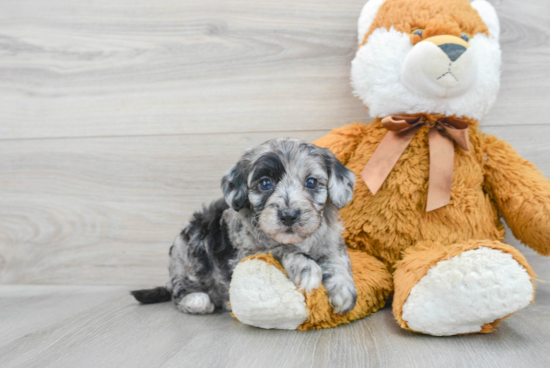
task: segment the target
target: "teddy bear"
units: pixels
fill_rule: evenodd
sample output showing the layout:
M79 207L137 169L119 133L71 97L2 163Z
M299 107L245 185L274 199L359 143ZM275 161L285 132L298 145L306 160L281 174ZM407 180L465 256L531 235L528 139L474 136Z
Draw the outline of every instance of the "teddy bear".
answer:
M550 182L529 162L518 155L509 144L480 130L479 122L497 98L500 72L499 22L494 8L484 0L369 0L363 8L358 23L358 50L352 63L351 80L355 95L363 101L374 121L369 124L354 123L336 129L315 143L332 151L342 163L358 176L353 200L340 211L358 294L356 307L342 316L333 312L323 286L308 294L298 289L287 277L283 268L269 253L246 258L235 268L230 290L231 305L234 316L243 323L257 327L302 330L331 327L365 317L383 307L393 294L392 307L396 322L404 329L437 336L493 332L500 321L530 304L535 299L534 273L523 255L513 247L504 243L505 231L501 218L505 220L515 236L541 255L550 256Z

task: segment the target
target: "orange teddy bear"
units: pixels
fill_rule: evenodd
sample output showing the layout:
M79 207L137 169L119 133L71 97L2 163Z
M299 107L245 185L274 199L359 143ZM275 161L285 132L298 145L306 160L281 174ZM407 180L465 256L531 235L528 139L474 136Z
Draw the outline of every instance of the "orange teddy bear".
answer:
M352 85L375 119L370 125L354 124L337 129L315 143L329 149L359 177L352 202L341 211L355 280L359 294L356 307L346 315L334 315L322 286L309 295L297 290L278 263L268 255L255 256L241 262L234 272L230 293L233 314L243 323L266 328L306 329L336 326L369 315L382 307L393 291L393 313L402 328L433 335L451 335L493 331L498 322L531 303L534 298L533 271L519 251L503 242L505 231L499 216L504 218L516 237L542 255L550 255L550 182L530 163L522 158L506 143L479 130L478 121L493 104L499 87L500 59L498 18L492 6L483 0L371 0L364 7L359 20L359 47L352 65Z

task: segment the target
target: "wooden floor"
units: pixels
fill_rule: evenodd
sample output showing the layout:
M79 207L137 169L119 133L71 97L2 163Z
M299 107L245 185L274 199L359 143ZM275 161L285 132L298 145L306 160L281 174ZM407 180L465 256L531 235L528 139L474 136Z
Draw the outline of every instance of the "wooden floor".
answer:
M129 287L113 286L34 286L6 285L0 286L0 367L241 367L453 367L491 367L546 368L550 366L550 284L539 284L536 302L503 322L496 332L490 334L447 337L431 337L402 330L394 321L391 309L387 307L373 315L352 324L331 329L312 331L290 331L264 330L243 325L226 313L204 316L192 316L180 313L170 303L142 306L133 301L128 293ZM526 250L529 261L542 279L550 280L548 261Z
M365 107L353 96L349 83L350 63L356 50L356 22L365 0L90 0L1 0L0 5L0 367L153 367L162 366L217 367L318 367L550 367L550 283L538 282L537 302L504 322L496 334L440 338L411 334L398 328L388 308L357 323L329 330L305 332L266 331L243 326L226 314L202 317L180 315L168 304L140 307L127 295L129 288L160 285L167 281L167 249L182 225L201 204L220 197L220 178L245 149L274 137L291 136L313 141L344 123L369 121ZM506 140L550 177L550 121L546 119L550 98L550 0L491 0L500 16L503 57L502 87L496 104L482 122L482 130ZM524 252L541 280L550 282L550 260L535 255L510 236L507 241Z

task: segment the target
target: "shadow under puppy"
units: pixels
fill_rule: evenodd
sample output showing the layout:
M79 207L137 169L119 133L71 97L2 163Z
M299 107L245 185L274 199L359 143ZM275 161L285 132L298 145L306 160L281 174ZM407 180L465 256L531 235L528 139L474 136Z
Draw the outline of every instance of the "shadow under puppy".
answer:
M338 210L350 202L353 196L355 177L351 171L342 165L330 151L297 139L273 139L246 152L235 166L222 178L222 187L225 198L216 201L194 214L189 224L176 238L170 250L170 281L166 287L133 291L132 295L140 302L146 304L172 300L180 311L195 314L211 313L216 309L228 309L230 280L235 266L244 258L254 254L270 252L281 263L291 280L301 289L309 292L319 287L322 282L326 289L331 304L335 313L343 314L352 310L355 305L357 294L345 245L341 234L343 230Z

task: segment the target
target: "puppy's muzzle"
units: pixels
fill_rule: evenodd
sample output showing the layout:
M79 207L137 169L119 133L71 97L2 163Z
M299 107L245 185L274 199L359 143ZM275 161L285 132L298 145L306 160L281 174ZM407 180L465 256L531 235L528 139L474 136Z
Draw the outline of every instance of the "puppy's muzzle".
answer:
M285 226L290 227L296 223L300 218L300 211L298 210L289 209L287 210L279 210L278 215L280 220Z

